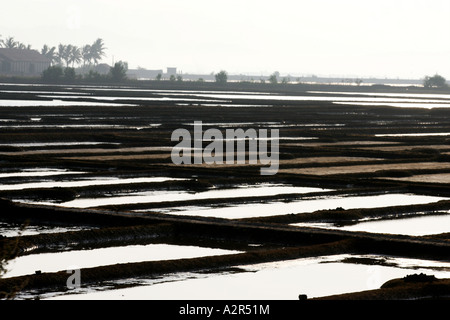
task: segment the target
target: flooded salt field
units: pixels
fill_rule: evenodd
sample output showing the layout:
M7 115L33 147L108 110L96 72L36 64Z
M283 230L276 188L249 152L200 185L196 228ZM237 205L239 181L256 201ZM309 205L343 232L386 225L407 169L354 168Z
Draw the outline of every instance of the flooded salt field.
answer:
M77 171L70 171L65 169L49 168L34 168L30 169L25 169L21 171L8 172L4 172L0 173L0 178L10 178L23 177L27 178L32 177L42 177L53 176L68 175L85 174L85 172Z
M40 106L69 106L73 105L86 106L106 106L112 104L118 106L136 106L145 102L183 102L183 105L198 104L209 106L222 106L243 107L247 106L260 107L267 106L267 102L274 101L280 101L299 102L303 101L320 102L331 102L337 104L346 104L422 108L450 108L450 95L440 94L412 94L345 92L307 91L301 95L294 95L270 92L206 91L184 90L156 90L125 88L115 89L115 92L139 94L139 96L129 95L110 96L110 88L82 87L76 87L77 92L57 92L21 90L0 90L0 92L9 93L33 94L38 99L49 99L47 100L10 100L6 99L0 100L0 106L11 107ZM237 104L232 101L247 101L259 100L265 103L259 104ZM139 104L122 103L122 101L135 101ZM82 101L87 98L91 101ZM82 92L87 90L91 92Z
M448 199L442 197L424 196L409 194L383 194L385 195L363 196L345 196L339 197L335 196L325 197L321 199L300 200L296 201L284 202L252 203L235 206L232 205L224 207L212 208L205 207L189 208L182 208L158 209L158 211L178 215L210 217L230 219L237 219L274 216L279 215L305 213L314 212L320 210L332 210L338 208L348 209L363 208L374 208L388 206L422 204L435 202ZM139 210L140 213L145 210Z
M29 189L48 188L65 188L76 187L99 186L109 185L128 184L149 183L153 183L169 181L183 180L185 179L179 179L167 177L151 177L129 178L121 178L113 177L103 178L93 177L91 178L84 178L84 180L66 181L49 181L32 183L10 184L4 184L0 185L0 190L6 191L19 190Z
M111 106L111 103L99 102L74 101L65 101L61 99L45 100L5 100L1 99L0 102L0 107L31 107L29 106L37 107L41 107L64 106ZM122 106L133 106L136 104L119 104Z
M3 276L4 278L13 277L35 273L36 269L42 272L53 272L109 265L119 263L128 263L146 261L185 259L198 257L231 254L240 252L236 251L190 246L181 246L165 244L150 244L148 245L120 246L87 250L75 250L53 253L48 253L32 254L18 257L8 263L7 267L8 271Z
M0 146L18 147L23 148L35 148L39 147L70 146L82 146L103 145L119 145L119 143L107 142L79 142L73 141L75 142L40 142L18 143L10 143L0 144Z
M350 225L337 226L331 223L296 223L291 225L298 226L304 226L340 230L353 231L357 231L374 233L397 234L416 236L424 236L445 233L449 231L448 226L450 226L450 213L443 213L438 215L428 214L429 215L421 214L416 214L411 217L404 217L404 218L376 220L363 221Z
M202 192L170 191L156 191L132 193L115 196L110 196L105 198L77 199L70 201L61 203L58 205L73 208L88 208L111 205L149 203L162 202L168 202L189 201L211 199L223 199L245 197L259 197L288 194L303 194L315 192L323 192L330 191L318 188L299 187L284 185L260 184L262 185L255 185L241 186L237 188L229 189L214 189ZM51 204L49 203L41 202L37 204Z
M399 278L414 272L421 272L441 278L450 277L450 263L440 263L432 261L408 259L396 257L384 257L373 255L339 255L314 258L299 259L290 261L238 266L229 272L203 274L199 273L185 273L173 275L168 275L155 279L134 279L140 281L141 285L129 288L112 290L105 288L81 288L77 290L83 294L62 293L47 296L42 296L41 299L130 299L137 300L142 299L151 300L155 299L208 300L227 300L231 298L235 300L297 300L300 294L305 294L310 298L367 290L377 289L385 282L393 278ZM371 265L363 263L368 260L373 260Z
M122 86L68 85L57 86L0 84L0 187L2 210L0 248L22 241L20 254L8 263L9 271L0 278L0 292L8 292L27 279L27 285L17 295L18 299L143 299L278 299L297 300L300 293L312 298L379 288L387 280L421 272L449 279L448 242L450 202L448 137L450 97L449 93L418 88L387 88L323 86L303 84L262 88L257 84L231 84L221 88L212 84L166 83L162 81ZM275 176L260 176L260 164L236 163L231 166L213 164L177 165L170 160L171 151L177 149L170 136L176 128L192 129L197 120L206 128L279 129L279 170ZM81 267L81 288L67 291L67 270ZM270 145L275 138L264 138Z

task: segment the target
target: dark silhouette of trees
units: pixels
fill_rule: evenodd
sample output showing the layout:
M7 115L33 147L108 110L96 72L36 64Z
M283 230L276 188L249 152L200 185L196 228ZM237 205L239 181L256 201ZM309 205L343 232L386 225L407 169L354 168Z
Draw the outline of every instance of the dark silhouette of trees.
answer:
M223 84L227 83L228 79L228 75L226 71L223 70L221 71L215 75L215 79L217 83Z
M115 66L110 68L110 73L111 79L115 82L119 82L123 81L127 78L126 73L128 69L128 64L125 62L119 61L114 64L114 65Z
M58 65L53 65L55 66L51 66L42 72L42 79L46 82L55 83L68 82L72 82L76 80L76 73L74 68L67 67L63 68L62 66Z
M92 58L91 51L91 47L90 45L86 45L82 47L81 52L82 59L83 63L83 66L90 65L91 65Z
M52 66L54 62L55 62L57 57L56 56L56 47L50 47L46 45L45 44L41 50L41 54L48 58Z
M82 61L82 57L80 48L76 46L71 46L67 49L69 50L68 56L69 54L69 63L71 63L73 68L75 63L78 64Z
M433 76L432 77L428 76L425 77L424 82L424 87L429 88L442 88L447 87L446 80L445 78L437 74Z
M102 39L100 38L98 38L90 47L90 52L91 60L93 60L95 65L97 65L99 60L101 60L102 57L105 56L105 47Z
M66 64L67 67L69 63L69 51L67 47L68 47L67 45L59 44L58 46L58 50L56 54L58 64L62 64L64 61Z
M64 80L71 82L75 80L76 78L76 73L74 68L72 68L68 67L64 69Z
M19 44L17 41L15 41L13 37L9 37L5 39L1 41L3 42L2 43L3 47L8 48L17 48Z
M30 44L26 45L23 43L18 43L17 46L18 49L27 50L32 50L32 46Z
M69 66L73 67L82 65L84 67L98 64L98 63L105 55L105 48L103 40L99 38L91 45L88 44L81 47L70 44L59 44L57 48L46 45L42 48L41 53L47 57L51 62L51 64L55 63L69 67ZM8 40L7 45L13 45L14 39Z
M56 82L60 81L63 77L64 72L62 67L58 65L54 65L56 66L51 66L45 70L43 72L42 77L44 81L51 82Z
M11 48L22 49L26 49L31 50L32 48L32 46L28 44L27 46L26 44L16 41L15 41L14 37L9 37L3 40L0 40L0 47Z
M280 75L278 71L275 72L269 76L269 83L273 84L277 84L278 83L278 79L279 75Z

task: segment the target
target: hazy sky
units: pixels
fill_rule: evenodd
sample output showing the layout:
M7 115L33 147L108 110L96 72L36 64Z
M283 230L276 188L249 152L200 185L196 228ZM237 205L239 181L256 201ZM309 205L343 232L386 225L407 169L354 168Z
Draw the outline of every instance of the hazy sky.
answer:
M450 79L450 0L380 0L376 1L356 0L279 0L275 1L257 0L46 0L2 0L2 16L0 20L0 33L3 38L12 36L17 40L40 50L44 44L56 46L60 43L82 46L99 38L103 39L107 48L105 62L111 64L113 60L128 61L130 68L165 69L172 66L185 73L209 73L225 70L232 74L239 73L266 75L278 70L282 74L300 75L380 77L420 78L438 73Z

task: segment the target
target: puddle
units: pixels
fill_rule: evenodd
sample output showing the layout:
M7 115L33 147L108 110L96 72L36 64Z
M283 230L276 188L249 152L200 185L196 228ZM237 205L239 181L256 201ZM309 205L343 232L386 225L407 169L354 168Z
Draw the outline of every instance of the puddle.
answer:
M100 100L106 100L114 102L120 100L147 101L188 101L197 103L210 102L220 102L222 103L230 101L227 101L212 99L195 99L183 98L161 97L144 97L122 96L118 96L114 97L110 96L89 96L89 99ZM44 96L43 94L42 98L58 98L63 99L69 97L56 95ZM71 99L75 98L82 99L86 99L86 96L72 96ZM78 102L72 101L63 101L64 105L68 105L66 103L67 102L75 103L70 105L77 105ZM90 105L99 104L96 102L84 102L85 103L90 103ZM119 105L124 106L128 105L129 106L134 104L125 104L119 103ZM110 104L104 103L100 103L102 105L108 105ZM56 101L61 101L60 99ZM82 103L83 101L79 101Z
M55 93L56 92L50 91L30 90L0 90L0 93L18 93L23 94L23 93L42 94L49 94L51 95ZM89 93L71 92L58 91L58 94L61 95L67 96L78 95L84 95L85 97L89 95Z
M305 223L291 224L295 226L303 226L351 231L358 231L374 233L397 234L413 236L421 236L437 234L450 232L449 225L450 227L450 214L446 215L431 215L410 217L398 219L388 219L367 221L358 223L354 225L338 227L333 224L325 223Z
M131 129L137 129L137 130L154 128L154 125L136 126L120 125L98 124L63 124L55 125L57 124L51 125L52 124L46 125L42 124L40 125L13 125L9 126L5 125L1 125L0 128L16 128L20 129L31 128L43 128L76 129Z
M169 201L188 201L210 199L220 199L244 197L257 197L287 194L303 194L305 193L331 191L326 189L303 187L297 187L282 185L260 184L262 185L254 185L244 186L232 189L214 189L203 192L199 192L191 193L183 191L155 191L126 194L119 196L113 196L105 198L93 198L77 199L59 204L60 206L76 208L85 208L109 205L121 205L143 203L153 203ZM50 203L38 203L41 204L52 204Z
M12 143L0 144L0 146L19 147L23 147L27 148L38 147L61 146L73 146L94 145L120 145L120 143L106 142L77 142L73 141L75 142L40 142L18 143Z
M332 102L335 104L351 105L364 106L383 106L403 108L422 108L426 109L439 108L450 108L450 103L444 103L440 102L436 103L428 102L392 102L388 101L370 102L350 102L352 101L344 102Z
M230 219L261 217L290 214L314 212L314 211L335 209L340 206L345 209L368 208L375 208L389 206L395 206L421 204L431 203L447 199L439 197L414 195L412 194L382 194L384 195L366 196L328 197L323 199L305 200L299 200L288 202L250 203L236 206L231 206L215 208L207 207L201 209L197 208L187 207L181 208L157 209L157 211L171 214L193 216L212 217Z
M120 263L127 263L178 259L239 253L241 251L236 251L192 246L184 246L164 244L151 244L149 245L135 245L87 250L78 250L50 253L33 254L19 257L9 262L6 267L8 271L2 276L5 278L30 274L34 274L37 269L43 272L53 272L83 268L87 268L99 266L112 265Z
M1 99L0 102L0 107L25 107L34 106L38 107L55 106L139 106L136 104L111 103L94 102L78 101L74 101L50 100L5 100Z
M450 133L402 133L400 134L377 134L374 136L379 137L407 137L426 136L446 136L450 135Z
M95 186L108 185L128 184L145 183L153 183L169 181L188 180L188 179L175 178L165 177L152 177L130 178L117 178L113 177L107 178L98 178L94 177L85 180L73 181L49 181L32 183L12 184L6 184L0 185L0 189L3 191L22 190L26 189L49 188L54 188L58 187L62 188Z
M383 97L409 98L442 99L450 100L450 94L426 94L418 93L414 94L398 93L383 93L361 92L339 92L317 91L308 91L308 93L317 94L343 95L355 95Z
M128 288L113 290L89 288L81 288L81 294L54 293L40 298L59 299L74 299L97 300L106 299L187 300L298 300L299 294L305 294L310 298L367 290L378 289L383 283L394 278L401 278L407 275L421 272L441 278L448 278L450 274L450 263L369 255L360 256L350 255L338 255L325 257L297 259L290 261L275 262L252 265L236 266L243 272L226 272L205 274L191 273L171 274L158 279L150 279L138 286ZM350 258L360 258L366 260L381 261L382 264L368 265L343 262Z
M33 169L25 169L19 172L14 172L0 173L0 178L4 178L25 177L40 177L60 175L69 175L80 174L84 174L87 172L74 171L70 171L63 169L41 168L37 168ZM0 188L1 190L5 190L1 184L0 183Z

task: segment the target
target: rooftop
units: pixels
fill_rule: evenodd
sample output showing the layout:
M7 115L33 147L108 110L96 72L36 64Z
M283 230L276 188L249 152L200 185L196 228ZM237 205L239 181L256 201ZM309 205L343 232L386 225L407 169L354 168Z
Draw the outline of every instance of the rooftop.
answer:
M35 50L22 49L12 48L0 48L0 61L3 57L3 59L14 61L40 62L44 62L49 63L49 59Z

